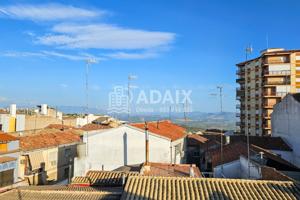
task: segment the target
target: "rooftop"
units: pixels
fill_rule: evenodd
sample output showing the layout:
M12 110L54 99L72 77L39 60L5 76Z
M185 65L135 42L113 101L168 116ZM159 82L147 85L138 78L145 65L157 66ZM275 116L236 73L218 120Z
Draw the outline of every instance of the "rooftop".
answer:
M273 181L251 180L227 179L199 178L189 178L167 177L157 177L137 176L135 177L129 177L128 179L121 199L135 199L139 198L165 200L166 199L229 199L233 200L248 199L275 199L273 200L282 199L300 199L300 191L296 184L290 181Z
M247 157L247 144L243 142L235 142L237 143L232 143L223 146L223 163L228 163L233 161L238 160L241 155ZM283 159L279 156L268 150L262 148L255 145L250 145L250 153L251 155L256 154L263 152L263 156L268 159L272 160L285 166L286 170L289 171L288 168L291 170L297 170L298 168L287 161ZM219 148L212 150L208 151L211 156L212 168L221 164L221 159L220 146Z
M100 187L118 187L122 186L123 177L126 178L129 176L136 176L140 174L137 172L133 172L113 171L100 171L90 170L92 171L88 171L85 177L74 177L72 180L72 185L88 185Z
M86 131L91 131L95 130L108 129L112 128L112 127L108 125L104 125L98 124L91 123L87 124L82 127L81 126L81 130Z
M162 121L153 122L149 122L147 123L148 129L148 131L155 134L168 138L173 141L180 139L186 136L186 129L176 124L175 124L168 120L164 120ZM145 128L145 123L132 123L131 126L144 130Z
M46 129L41 131L36 134L25 136L23 136L19 137L20 141L20 146L21 150L26 151L45 148L54 147L61 145L67 144L76 143L80 142L80 136L71 130L59 131L61 130L54 130L50 131Z
M28 187L21 187L17 189L10 190L4 193L0 193L0 199L13 200L103 200L101 199L110 200L116 200L120 199L122 192L122 188L114 189L115 190L101 188L83 187L77 187L71 186L73 187L63 186L30 186Z
M291 147L280 137L271 137L253 136L249 136L249 143L260 147L265 149L272 150L288 151L292 151ZM209 141L214 140L220 143L220 135L216 135L204 134L205 135L194 136L195 138L197 137L200 143L206 142ZM244 135L233 135L228 137L230 137L230 143L241 142L247 142L247 137ZM223 136L223 141L225 144L226 140L226 136ZM207 141L204 139L202 138L206 138L208 140ZM197 139L196 141L193 142L197 142Z
M17 160L17 158L13 157L6 156L2 156L1 158L0 156L0 164L9 162Z
M7 133L4 133L0 131L0 143L6 143L11 141L15 141L19 139L18 138L11 135Z
M156 163L150 162L147 167L144 165L141 171L141 174L147 176L157 176L184 177L189 177L190 175L190 169L192 166L192 168L194 172L194 177L201 177L201 173L199 169L196 165L184 164L176 164L160 163Z

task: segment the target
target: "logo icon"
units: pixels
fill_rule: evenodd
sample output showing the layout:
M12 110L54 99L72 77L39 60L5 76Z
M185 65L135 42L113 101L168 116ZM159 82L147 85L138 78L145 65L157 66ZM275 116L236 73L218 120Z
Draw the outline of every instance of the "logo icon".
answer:
M128 108L129 102L128 96L126 93L127 90L122 86L115 86L112 92L109 93L109 102L108 113L126 113L128 112Z

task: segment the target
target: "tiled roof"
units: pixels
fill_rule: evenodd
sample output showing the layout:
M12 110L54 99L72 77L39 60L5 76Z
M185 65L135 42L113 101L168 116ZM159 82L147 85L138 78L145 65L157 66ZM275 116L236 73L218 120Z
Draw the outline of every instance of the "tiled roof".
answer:
M112 128L111 126L107 125L96 124L90 123L91 124L87 124L82 127L81 126L81 130L86 131L91 131L95 130L108 129Z
M201 173L199 169L199 168L194 165L186 164L178 164L158 163L154 163L150 162L147 167L144 165L141 171L142 171L142 175L149 176L158 176L185 177L189 177L190 175L190 168L192 167L194 171L194 176L197 177L201 177Z
M9 133L4 133L0 131L0 143L6 143L12 141L18 140L18 138L8 134Z
M149 122L147 123L148 127L148 131L155 134L171 139L172 141L180 139L186 136L186 129L182 127L167 120L163 120L165 121L153 122ZM143 123L132 123L130 125L143 130L145 129L145 124Z
M291 151L292 151L291 147L280 137L271 137L253 136L249 136L249 143L260 147L265 149L272 150ZM243 135L232 135L234 136L230 136L230 143L239 142L247 142L247 137ZM217 135L205 134L200 136L203 137L209 140L214 140L220 143L220 135ZM225 144L226 139L224 135L223 137L223 141Z
M136 176L140 174L136 172L131 172L111 171L88 171L85 178L81 177L77 177L73 178L72 183L74 185L87 184L87 180L89 180L91 186L111 187L117 187L122 186L122 180L124 176L125 180L128 176Z
M8 162L17 160L17 158L6 156L2 156L4 157L0 157L0 164L3 163L7 163Z
M223 163L228 163L240 159L238 158L242 155L247 157L247 144L243 142L234 142L236 143L232 143L223 146ZM256 154L262 152L264 153L264 157L275 161L293 169L297 169L297 167L293 165L279 156L275 154L270 151L254 145L250 145L250 152L251 154L256 153ZM211 150L207 153L211 156L212 168L221 164L221 159L220 146L219 148L212 150Z
M261 166L261 174L262 178L260 179L265 180L269 180L286 181L294 181L293 179L287 176L281 172L277 170L274 168L265 166Z
M191 134L187 135L187 144L190 146L195 146L200 144L204 144L209 141L208 139L198 134Z
M103 200L101 199L110 200L116 200L120 199L122 193L122 189L114 190L104 190L95 188L87 187L78 187L56 186L32 186L24 188L20 187L21 188L11 190L0 194L0 199L11 200Z
M241 154L242 155L246 156L247 154L247 150L246 145L247 144L239 142L241 143L233 143L228 145L224 145L223 148L223 163L228 163L239 159ZM220 148L216 148L218 149L211 150L207 153L212 156L211 157L212 167L214 167L219 165L222 163L221 160L221 150Z
M75 127L67 125L59 124L51 124L49 125L45 128L54 129L77 129Z
M285 199L300 199L300 190L293 182L252 180L225 179L193 178L162 177L137 176L135 177L129 177L128 179L121 199L153 199L157 200L174 199L186 200L195 199L229 199L233 200L250 199L268 199L272 200Z
M36 134L25 136L19 137L20 141L20 146L21 150L26 151L37 149L52 147L59 146L59 145L75 143L80 142L80 136L79 136L71 130L63 131L56 130L54 131L49 131L51 132L46 131L42 131Z

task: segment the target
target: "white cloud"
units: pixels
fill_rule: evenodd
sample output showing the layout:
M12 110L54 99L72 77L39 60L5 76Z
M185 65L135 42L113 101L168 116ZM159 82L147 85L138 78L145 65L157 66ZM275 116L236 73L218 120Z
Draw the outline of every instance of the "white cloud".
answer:
M103 60L105 59L100 57L99 57L91 55L92 54L67 54L54 51L49 51L31 52L26 52L10 51L12 52L8 52L0 53L0 56L7 57L18 57L16 58L23 57L32 57L45 58L49 58L54 57L61 58L74 61L83 61L89 58L92 58L96 60L96 61Z
M158 56L158 54L153 52L149 52L133 53L119 52L115 52L117 53L114 53L106 55L107 57L117 59L142 59L153 58Z
M36 21L40 21L63 20L73 20L98 17L104 15L108 12L104 11L84 9L71 6L67 6L59 4L45 4L41 5L19 4L21 5L1 6L0 9L0 15L13 18L20 19L24 19Z
M156 48L169 45L176 38L174 33L154 31L150 31L134 29L124 28L118 26L106 24L90 24L86 25L74 24L58 24L53 27L54 34L50 34L39 37L37 42L41 44L47 45L51 45L66 48L78 48L87 49L91 48L100 49L145 49Z

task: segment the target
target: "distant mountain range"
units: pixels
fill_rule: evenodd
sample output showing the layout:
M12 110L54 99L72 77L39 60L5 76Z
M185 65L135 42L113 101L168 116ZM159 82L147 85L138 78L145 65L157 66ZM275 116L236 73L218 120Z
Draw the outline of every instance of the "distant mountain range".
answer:
M161 113L155 112L157 113L144 113L130 114L129 121L132 122L156 121L159 120L170 119L176 123L180 124L189 128L192 130L204 130L210 128L220 128L228 130L235 130L235 126L236 118L234 112L211 113L199 112L191 112L186 114L186 120L183 113L171 113L171 116L169 116L169 113ZM69 114L76 113L86 113L85 107L75 106L58 106L59 110ZM94 108L90 108L88 113L99 114L107 114L106 110ZM112 114L114 115L108 114L121 120L128 121L128 114Z

